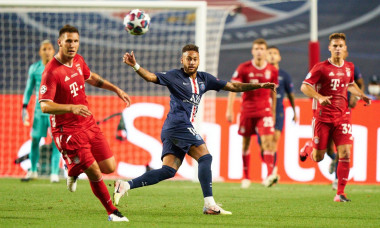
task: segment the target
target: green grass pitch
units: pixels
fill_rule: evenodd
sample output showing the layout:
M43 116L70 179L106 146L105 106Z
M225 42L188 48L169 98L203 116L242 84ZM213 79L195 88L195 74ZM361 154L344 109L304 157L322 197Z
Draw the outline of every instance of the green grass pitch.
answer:
M0 227L119 227L123 226L138 227L301 227L380 227L380 186L360 185L348 185L346 191L352 202L348 203L339 203L333 202L334 192L329 185L279 184L270 188L266 188L259 184L252 184L249 189L240 189L240 183L213 183L215 201L223 204L223 208L234 213L230 216L202 215L203 199L199 184L188 181L165 181L156 185L132 190L127 197L122 198L118 209L131 221L127 223L114 223L108 222L106 212L96 197L92 194L91 189L87 180L80 180L76 192L72 193L67 190L64 180L57 184L50 184L48 180L39 180L23 183L18 179L0 179ZM105 180L111 194L113 189L111 180Z

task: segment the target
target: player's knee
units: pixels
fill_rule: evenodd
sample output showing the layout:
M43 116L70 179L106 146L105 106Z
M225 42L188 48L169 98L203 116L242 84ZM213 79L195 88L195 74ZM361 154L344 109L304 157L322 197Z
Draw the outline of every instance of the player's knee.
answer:
M114 172L116 168L115 165L110 165L106 167L102 167L102 173L107 174L113 173Z
M162 169L163 173L165 177L165 179L168 179L174 177L177 171L177 170L171 167L164 165L163 164Z

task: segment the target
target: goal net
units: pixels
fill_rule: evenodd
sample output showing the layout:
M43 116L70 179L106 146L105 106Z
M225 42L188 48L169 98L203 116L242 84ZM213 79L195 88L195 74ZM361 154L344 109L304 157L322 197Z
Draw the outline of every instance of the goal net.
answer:
M147 2L97 1L93 2L7 1L0 0L0 7L0 66L0 176L22 176L31 165L26 155L30 152L30 135L31 127L23 127L21 113L23 95L28 77L28 67L39 59L38 51L41 41L50 39L58 51L56 42L59 30L65 23L78 27L80 34L80 47L78 53L83 56L92 71L99 74L128 93L132 99L132 105L128 110L118 97L107 91L90 86L86 87L90 108L106 137L118 163L117 175L133 177L144 172L147 166L157 168L160 164L161 148L160 133L163 122L169 109L169 91L164 87L145 82L129 67L122 62L123 53L133 51L140 65L152 72L158 72L180 67L181 48L187 43L196 43L200 48L201 61L200 69L216 76L217 72L220 43L227 11L219 8L207 8L206 2ZM148 33L141 36L133 36L124 31L123 18L133 8L140 8L151 16L151 25ZM204 108L199 114L201 120L213 121L215 113L214 94L209 93L204 101ZM39 174L49 174L49 153L42 152L39 164ZM27 109L32 120L36 96L32 96ZM40 144L49 144L51 140L48 135ZM21 157L20 164L14 164L14 160ZM180 175L188 177L185 170Z

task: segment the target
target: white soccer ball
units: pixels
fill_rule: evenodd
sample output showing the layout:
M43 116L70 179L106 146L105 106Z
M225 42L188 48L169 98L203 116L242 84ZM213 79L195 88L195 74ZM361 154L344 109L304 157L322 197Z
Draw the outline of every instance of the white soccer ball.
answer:
M135 9L131 11L124 17L124 21L123 23L125 26L125 30L129 32L130 34L135 35L142 35L148 32L150 23L150 16L146 13L143 11L139 9Z

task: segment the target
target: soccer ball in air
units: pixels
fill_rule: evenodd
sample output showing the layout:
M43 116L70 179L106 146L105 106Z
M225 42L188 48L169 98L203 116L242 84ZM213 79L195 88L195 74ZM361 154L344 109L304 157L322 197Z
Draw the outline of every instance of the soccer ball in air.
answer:
M146 13L143 11L139 9L134 9L127 14L124 19L125 30L129 32L130 34L135 35L142 35L148 32L150 23L150 16Z

